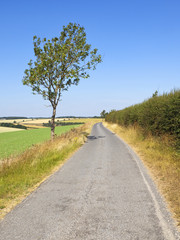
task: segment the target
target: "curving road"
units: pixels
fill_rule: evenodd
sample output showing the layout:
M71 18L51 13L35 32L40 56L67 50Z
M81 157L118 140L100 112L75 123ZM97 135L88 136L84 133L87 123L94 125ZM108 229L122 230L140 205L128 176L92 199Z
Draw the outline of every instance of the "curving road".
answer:
M10 213L5 218L0 224L0 240L6 240L93 240L147 240L171 240L180 239L180 235L176 230L161 197L157 191L145 168L139 159L125 143L99 123L94 125L91 134L85 144L71 159L67 161L63 167L46 181Z

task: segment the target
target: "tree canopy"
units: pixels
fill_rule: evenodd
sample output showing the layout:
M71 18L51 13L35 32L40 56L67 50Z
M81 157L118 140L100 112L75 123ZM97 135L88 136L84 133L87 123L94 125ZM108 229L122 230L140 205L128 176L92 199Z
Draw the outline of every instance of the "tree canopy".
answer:
M35 61L31 60L28 64L29 68L25 70L25 75L23 79L23 84L28 86L32 88L33 94L41 94L45 100L49 100L53 109L52 122L51 132L52 130L52 138L54 135L54 121L56 113L56 108L61 97L63 91L67 91L71 85L78 85L81 78L88 78L90 69L96 70L96 65L102 61L101 56L96 48L91 50L91 45L87 43L86 35L84 27L83 27L78 24L74 23L70 23L66 26L63 26L63 29L59 37L55 37L48 41L46 38L41 39L35 35L33 38Z
M105 118L108 113L104 110L100 113L101 118Z

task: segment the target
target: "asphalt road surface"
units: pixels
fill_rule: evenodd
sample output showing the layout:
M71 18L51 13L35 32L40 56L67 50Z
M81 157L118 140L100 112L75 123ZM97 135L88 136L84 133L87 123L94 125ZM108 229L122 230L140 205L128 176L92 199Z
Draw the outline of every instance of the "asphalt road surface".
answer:
M62 168L48 179L43 184L12 211L8 214L0 224L0 240L63 240L131 240L162 240L166 239L169 240L180 239L180 237L166 208L161 197L140 160L127 145L114 134L98 123L94 125L91 134L85 144L71 159L66 162Z

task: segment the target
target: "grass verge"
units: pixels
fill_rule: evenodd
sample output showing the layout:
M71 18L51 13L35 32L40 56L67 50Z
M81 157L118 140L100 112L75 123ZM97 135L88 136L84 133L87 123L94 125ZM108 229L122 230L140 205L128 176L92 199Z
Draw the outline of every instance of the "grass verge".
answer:
M171 211L176 221L178 226L180 226L180 154L174 149L170 146L168 137L161 138L154 137L150 135L145 137L142 132L138 127L128 126L130 127L123 127L116 124L112 124L105 122L104 125L106 127L117 134L125 141L129 144L140 157L146 166L149 170L151 175L158 187L161 193L166 200L167 204Z
M48 141L43 143L39 145L36 145L30 149L26 150L24 153L10 161L3 161L0 167L0 219L33 190L43 181L50 175L60 167L64 161L70 157L85 141L87 136L90 132L92 127L95 122L93 121L87 123L80 127L72 129L72 130L58 137L56 137L54 141Z

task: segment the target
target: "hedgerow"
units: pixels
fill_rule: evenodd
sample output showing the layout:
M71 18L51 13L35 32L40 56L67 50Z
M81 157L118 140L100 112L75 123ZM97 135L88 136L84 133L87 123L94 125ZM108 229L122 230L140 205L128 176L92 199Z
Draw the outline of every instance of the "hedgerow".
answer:
M106 117L106 121L119 124L125 126L133 125L137 125L141 127L145 133L150 133L154 135L160 136L165 134L173 136L175 140L178 147L180 146L180 90L174 90L169 93L165 93L159 96L156 95L145 101L143 103L134 105L119 111L113 111L109 113Z
M19 124L7 123L2 123L4 122L0 123L0 126L5 127L18 128L23 129L27 129L27 127Z

